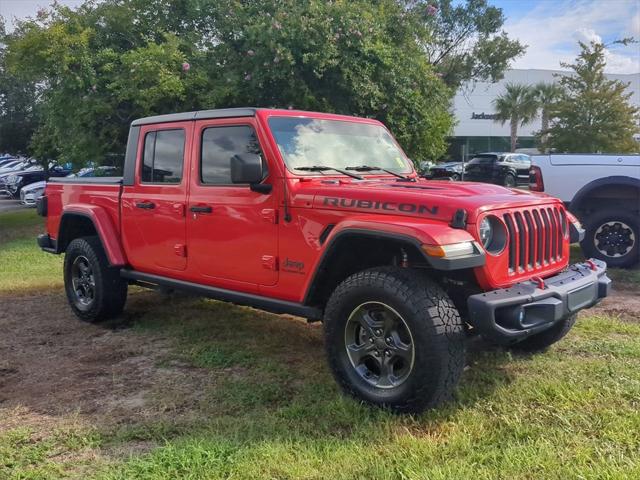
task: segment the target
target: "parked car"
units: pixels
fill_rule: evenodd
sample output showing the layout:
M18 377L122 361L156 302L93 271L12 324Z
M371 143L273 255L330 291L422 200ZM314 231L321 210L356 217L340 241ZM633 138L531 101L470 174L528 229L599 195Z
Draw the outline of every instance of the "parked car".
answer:
M459 162L449 162L438 164L430 168L430 178L435 179L443 179L447 178L456 181L462 180L463 176L463 163L458 161Z
M87 167L80 170L76 173L72 173L67 176L71 178L76 177L84 178L85 177L105 177L122 175L122 169L118 167L112 166L100 166L98 167Z
M424 178L430 178L430 171L433 166L437 164L431 161L421 161L416 163L416 170L419 176L423 177Z
M129 283L186 290L221 300L324 322L326 354L337 381L347 392L364 401L401 412L414 412L435 406L450 396L463 370L466 334L479 333L494 341L529 351L548 347L570 331L578 311L595 304L610 291L605 264L596 260L569 266L569 244L580 239L581 231L556 198L490 185L420 180L411 163L387 129L377 120L302 111L242 108L163 115L136 120L131 124L123 178L52 178L38 204L38 212L46 217L46 232L38 237L38 245L47 252L64 254L65 291L71 309L82 321L97 322L122 313ZM542 215L550 225L521 230L522 219ZM528 248L540 240L547 248Z
M466 163L464 178L465 181L473 181L491 183L501 185L508 187L515 187L519 185L528 185L529 181L529 170L531 163L531 159L529 155L518 153L483 153L476 155Z
M46 185L46 181L40 181L28 185L24 187L20 190L20 203L27 206L31 207L35 207L37 199L41 197L44 193Z
M35 166L6 177L5 182L5 190L12 198L20 198L20 192L23 187L32 183L43 181L48 177L63 177L68 175L72 172L67 168L52 164L49 168L49 172L47 173L43 170L41 166Z
M4 169L0 169L0 194L12 196L8 188L9 178L12 182L16 179L15 175L22 172L37 170L41 168L36 164L30 161L21 160L16 163L13 163Z
M530 172L530 189L534 191L543 191L561 199L572 213L578 217L584 226L586 234L581 246L585 255L606 261L610 266L621 267L631 267L640 261L640 155L566 154L534 155Z
M0 168L1 168L5 165L16 160L14 157L8 156L3 156L5 157L0 157Z
M0 166L0 175L6 173L23 169L27 167L29 164L22 159L13 159Z

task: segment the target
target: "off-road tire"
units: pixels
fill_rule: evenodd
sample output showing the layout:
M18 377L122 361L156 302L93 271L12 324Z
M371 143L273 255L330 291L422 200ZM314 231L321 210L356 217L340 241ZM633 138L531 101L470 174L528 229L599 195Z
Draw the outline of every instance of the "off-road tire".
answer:
M546 349L566 336L576 322L577 314L573 314L557 323L552 327L528 338L511 346L513 350L529 353L541 352L546 350Z
M512 174L511 173L507 173L504 178L503 182L503 186L510 188L515 188L517 185L517 181L516 177Z
M630 267L638 263L640 259L640 222L637 215L620 209L604 209L584 217L585 238L581 243L581 247L584 253L588 258L593 257L605 261L609 267L625 268ZM607 222L621 222L630 227L634 235L635 243L629 252L623 256L615 257L605 255L598 250L595 241L595 236L598 229Z
M465 336L463 323L456 308L446 293L423 273L411 269L394 267L382 267L363 271L350 276L335 289L327 304L324 317L325 345L329 364L337 381L344 391L354 397L372 405L387 408L400 413L415 413L434 407L451 398L465 364ZM383 389L368 384L355 369L346 350L345 329L350 315L357 306L367 302L382 302L397 311L410 331L414 347L414 366L401 385Z
M70 306L77 317L86 322L95 323L115 317L122 312L127 297L128 283L120 277L119 269L110 266L99 238L95 236L88 236L75 239L71 241L66 250L64 265L64 271L65 289ZM72 279L72 266L78 257L83 257L87 260L92 272L93 280L95 287L94 299L86 306L79 306L78 297L74 290Z

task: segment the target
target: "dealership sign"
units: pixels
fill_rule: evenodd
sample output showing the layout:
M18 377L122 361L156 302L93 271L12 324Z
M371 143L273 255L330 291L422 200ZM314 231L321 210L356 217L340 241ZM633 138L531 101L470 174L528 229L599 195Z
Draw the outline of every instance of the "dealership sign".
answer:
M478 113L472 112L471 119L478 120L495 120L497 116L497 114L487 114L483 112L482 113Z

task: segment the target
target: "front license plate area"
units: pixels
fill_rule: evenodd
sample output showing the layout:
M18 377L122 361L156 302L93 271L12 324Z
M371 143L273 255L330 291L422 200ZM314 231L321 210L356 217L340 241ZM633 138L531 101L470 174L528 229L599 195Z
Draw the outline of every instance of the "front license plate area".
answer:
M573 312L591 304L597 296L597 283L593 283L579 288L568 293L567 304L569 311Z

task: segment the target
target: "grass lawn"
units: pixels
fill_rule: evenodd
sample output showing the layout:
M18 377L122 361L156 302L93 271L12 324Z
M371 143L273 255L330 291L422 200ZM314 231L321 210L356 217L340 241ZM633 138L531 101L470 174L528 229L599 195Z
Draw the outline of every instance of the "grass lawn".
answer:
M180 372L144 390L140 414L127 417L127 421L107 422L90 412L40 415L37 422L25 422L29 407L3 404L3 364L0 358L0 478L53 478L66 477L112 479L146 478L319 479L529 479L640 478L640 315L634 320L584 314L567 338L542 355L524 356L472 342L465 371L454 403L419 416L398 416L364 406L340 394L324 362L321 326L209 300L178 296L166 299L153 292L132 289L125 323L104 336L141 345L168 345L152 366L156 372ZM0 321L4 304L18 294L34 294L35 290L61 291L61 258L39 252L32 237L41 228L32 211L0 215ZM631 272L627 289L640 289L638 278ZM31 328L26 315L24 328Z

